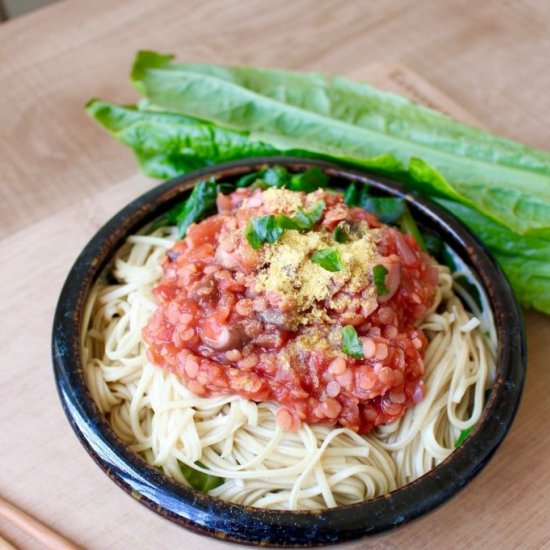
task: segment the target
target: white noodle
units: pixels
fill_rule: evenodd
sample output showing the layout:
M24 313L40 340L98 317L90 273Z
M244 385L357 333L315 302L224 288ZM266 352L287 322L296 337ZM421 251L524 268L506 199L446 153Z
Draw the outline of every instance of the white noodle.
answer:
M234 396L203 398L192 394L178 377L152 365L147 358L141 332L156 306L150 291L162 274L158 261L175 240L175 234L164 227L150 236L138 235L130 237L113 262L113 275L118 283L109 285L103 278L94 286L84 310L82 347L86 378L91 394L122 440L171 477L186 484L179 462L226 479L225 483L211 491L212 495L238 503L267 508L288 509L319 509L358 502L388 493L426 473L450 454L461 431L474 425L481 415L485 391L492 383L495 371L496 337L488 305L474 317L466 311L453 290L453 278L445 267L439 267L439 281L434 305L420 324L430 342L425 354L425 398L397 421L380 427L367 436L360 436L348 429L304 424L297 432L284 432L275 422L276 403L257 403ZM459 292L471 309L478 310L477 306L460 287Z

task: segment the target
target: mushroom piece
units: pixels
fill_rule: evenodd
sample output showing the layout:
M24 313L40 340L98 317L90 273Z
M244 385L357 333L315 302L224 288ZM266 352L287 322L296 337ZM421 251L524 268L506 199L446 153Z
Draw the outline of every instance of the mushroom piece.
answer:
M206 319L201 325L199 332L199 336L202 342L212 349L219 351L226 351L232 349L239 349L243 347L247 338L243 327L239 324L231 326L225 325L218 325L214 320Z

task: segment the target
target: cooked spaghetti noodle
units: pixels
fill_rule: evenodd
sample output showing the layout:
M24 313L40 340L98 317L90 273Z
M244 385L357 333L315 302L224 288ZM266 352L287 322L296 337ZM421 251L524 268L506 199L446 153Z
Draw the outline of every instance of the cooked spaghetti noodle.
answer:
M352 430L319 424L302 424L297 431L283 430L276 422L277 403L256 402L237 396L200 397L189 391L181 378L150 363L141 333L157 306L151 291L163 274L159 262L176 239L175 228L162 228L150 235L132 235L117 254L108 272L93 287L84 312L82 339L82 351L87 383L95 401L121 439L167 475L187 485L180 463L225 479L210 494L236 503L275 509L318 509L354 503L385 494L423 475L445 459L452 451L461 432L477 423L482 411L485 391L492 383L495 370L496 338L488 306L479 312L476 305L454 282L447 267L438 266L439 280L434 303L420 324L430 341L424 359L425 396L422 401L409 409L399 420L378 427L368 435L359 435ZM475 316L465 310L463 302L467 302Z

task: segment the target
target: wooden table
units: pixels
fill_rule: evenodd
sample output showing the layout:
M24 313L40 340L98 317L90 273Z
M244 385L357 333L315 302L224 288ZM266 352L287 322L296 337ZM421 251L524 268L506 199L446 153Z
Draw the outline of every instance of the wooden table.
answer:
M222 544L197 536L158 517L125 495L96 467L79 444L61 410L53 381L49 345L53 310L67 270L83 245L110 215L153 183L138 173L131 152L113 142L83 111L83 104L93 96L128 103L136 99L127 78L132 56L141 47L176 53L180 59L272 66L364 76L467 118L466 111L491 130L541 148L547 147L550 106L550 7L546 1L389 2L236 0L220 1L77 0L64 2L0 26L0 248L2 260L0 293L2 366L0 372L0 494L85 548L221 548ZM355 548L541 548L550 543L550 400L547 396L550 385L550 319L528 311L525 316L529 348L528 376L522 404L511 432L491 463L466 489L439 510L409 526L373 540L356 543ZM30 538L0 521L0 534L20 548L40 548ZM399 69L388 72L389 61L399 61L438 88L441 94Z

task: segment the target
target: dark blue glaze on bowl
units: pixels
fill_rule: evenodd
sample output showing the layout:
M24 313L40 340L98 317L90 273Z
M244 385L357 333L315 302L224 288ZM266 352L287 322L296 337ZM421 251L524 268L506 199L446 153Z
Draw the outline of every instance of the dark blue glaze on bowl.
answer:
M455 494L483 468L503 439L511 425L521 396L526 364L525 336L520 311L508 283L498 266L475 237L449 214L428 202L406 193L401 185L386 179L321 161L284 157L244 160L211 167L164 183L138 198L117 214L95 235L77 259L68 276L60 296L54 320L52 343L53 361L57 387L64 410L77 436L90 455L110 478L132 496L164 517L195 532L227 541L268 546L312 546L343 542L385 531L412 520L432 510ZM273 511L232 504L190 489L164 476L121 442L95 404L86 386L81 359L80 342L82 312L91 286L126 238L157 217L183 198L198 181L207 178L228 181L259 169L266 164L280 164L292 171L303 171L315 165L343 186L353 180L362 181L384 194L403 197L415 218L425 226L436 231L470 267L485 290L492 308L499 342L496 379L481 418L469 438L441 464L419 479L387 495L362 503L315 512Z

